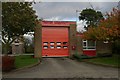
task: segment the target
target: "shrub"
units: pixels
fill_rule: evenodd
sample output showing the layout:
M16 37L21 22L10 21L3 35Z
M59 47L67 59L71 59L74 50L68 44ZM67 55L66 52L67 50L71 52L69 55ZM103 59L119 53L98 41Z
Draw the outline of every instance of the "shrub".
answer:
M15 63L14 65L15 60L14 56L10 56L4 55L6 56L2 56L2 71L9 71L15 68Z

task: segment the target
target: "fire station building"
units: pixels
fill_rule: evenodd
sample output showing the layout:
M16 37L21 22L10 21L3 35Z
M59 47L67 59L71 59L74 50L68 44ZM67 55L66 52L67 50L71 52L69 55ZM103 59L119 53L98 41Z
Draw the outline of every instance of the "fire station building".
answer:
M34 50L35 56L36 58L45 57L71 57L74 55L72 54L78 53L80 55L84 54L90 56L96 56L98 52L99 53L109 53L113 52L110 50L112 50L110 46L111 44L104 43L103 41L94 41L82 40L82 35L77 33L76 28L76 22L68 21L40 21L35 28L35 45ZM104 49L103 47L104 45Z

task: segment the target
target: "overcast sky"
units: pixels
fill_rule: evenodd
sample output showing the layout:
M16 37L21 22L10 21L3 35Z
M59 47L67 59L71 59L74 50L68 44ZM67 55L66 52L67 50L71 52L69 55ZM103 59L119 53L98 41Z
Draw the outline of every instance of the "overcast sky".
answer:
M86 8L91 8L91 4L95 10L99 10L104 14L107 12L113 11L112 10L113 7L117 7L118 3L116 2L89 2L91 3L87 2L42 2L40 3L33 4L33 7L36 11L37 16L38 14L38 18L43 18L45 20L52 20L59 21L57 20L63 21L67 20L68 21L76 21L77 19L77 25L78 23L77 30L77 31L81 31L83 28L83 24L84 24L83 22L78 20L78 18L79 12L76 13L76 9L77 10L81 11Z

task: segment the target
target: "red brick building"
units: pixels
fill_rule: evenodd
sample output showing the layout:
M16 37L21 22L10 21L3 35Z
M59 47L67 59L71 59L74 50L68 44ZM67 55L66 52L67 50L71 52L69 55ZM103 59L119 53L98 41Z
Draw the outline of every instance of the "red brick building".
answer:
M112 52L111 49L111 47L104 43L100 41L94 41L82 40L82 36L81 34L77 34L76 29L76 22L68 21L41 21L35 28L35 57L66 57L64 56L72 57L73 55L73 54L77 53L81 55L84 54L90 56L96 56L97 53L108 53ZM101 47L103 46L107 47L105 48Z

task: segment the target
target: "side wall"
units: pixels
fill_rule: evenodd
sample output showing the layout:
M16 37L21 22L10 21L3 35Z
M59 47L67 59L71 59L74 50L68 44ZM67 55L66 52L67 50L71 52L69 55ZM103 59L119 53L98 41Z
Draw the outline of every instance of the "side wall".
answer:
M20 45L16 46L15 44L12 44L12 53L15 54L20 54L24 53L24 44L22 42L21 44L17 43Z
M76 29L76 24L71 24L69 28L69 52L70 56L68 57L72 58L73 56L73 54L75 54L77 50L76 48L77 46L77 42ZM72 49L72 46L76 47L75 48L75 50Z
M98 54L102 54L106 53L107 54L111 54L112 52L112 44L110 43L105 43L102 41L96 41L96 53Z
M82 39L80 36L77 36L77 53L78 55L82 55L83 54L83 50Z
M35 28L35 33L34 37L35 35L34 41L35 45L34 43L34 55L35 53L34 57L37 58L41 58L42 56L42 28L41 24L38 24Z

